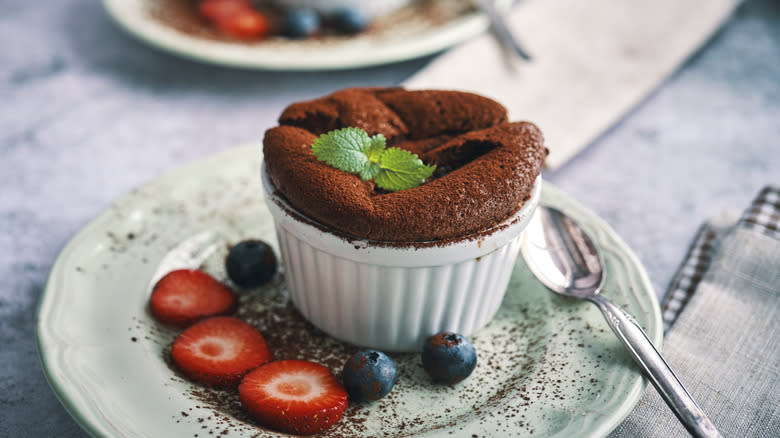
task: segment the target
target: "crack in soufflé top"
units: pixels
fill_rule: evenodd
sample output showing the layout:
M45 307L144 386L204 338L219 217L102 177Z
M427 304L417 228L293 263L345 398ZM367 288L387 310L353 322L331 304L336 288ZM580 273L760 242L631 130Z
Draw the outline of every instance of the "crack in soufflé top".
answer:
M486 229L506 219L519 210L529 196L547 153L540 130L530 122L507 122L506 108L491 99L467 92L428 90L411 91L395 87L391 88L357 88L345 89L315 100L295 103L285 109L279 119L280 125L267 131L264 140L264 157L267 173L276 190L299 212L308 218L347 235L371 240L393 242L419 242L458 238ZM316 158L310 147L320 134L344 127L362 128L370 135L383 134L389 147L398 147L417 154L427 164L436 164L436 172L427 182L415 188L389 193L377 188L372 181L362 181L360 177L334 168Z

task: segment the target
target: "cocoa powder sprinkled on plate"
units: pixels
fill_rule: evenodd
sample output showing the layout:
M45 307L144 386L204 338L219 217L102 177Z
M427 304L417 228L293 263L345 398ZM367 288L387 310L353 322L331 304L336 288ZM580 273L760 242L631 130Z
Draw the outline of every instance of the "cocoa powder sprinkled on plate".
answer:
M615 349L605 348L603 331L582 319L582 310L539 288L525 289L516 274L497 316L493 321L470 338L478 353L478 366L469 378L455 385L439 385L432 383L422 368L419 354L388 354L397 364L398 378L393 390L385 397L372 403L351 403L338 423L320 435L326 437L385 436L412 436L437 430L455 436L474 433L472 427L488 428L479 436L503 436L545 434L545 428L555 419L534 417L539 404L565 406L569 399L597 400L609 385L596 371L600 364L616 360L615 351L622 351L618 342ZM264 336L275 359L302 359L324 364L340 381L343 364L361 348L333 339L304 319L291 302L287 293L282 271L269 284L258 289L241 291L239 309L235 315L258 328ZM148 314L134 319L132 329L145 333L146 345L168 364L171 370L170 384L182 389L182 393L193 402L190 408L174 415L174 423L187 424L201 431L200 436L220 436L224 434L258 438L275 437L278 433L263 428L244 412L236 388L213 388L190 382L179 374L170 359L170 345L178 332L157 324ZM204 263L201 268L226 282L225 274L211 263ZM229 245L220 245L218 252L209 258L214 262L223 260ZM574 361L570 359L571 352L582 350L589 354L576 353Z

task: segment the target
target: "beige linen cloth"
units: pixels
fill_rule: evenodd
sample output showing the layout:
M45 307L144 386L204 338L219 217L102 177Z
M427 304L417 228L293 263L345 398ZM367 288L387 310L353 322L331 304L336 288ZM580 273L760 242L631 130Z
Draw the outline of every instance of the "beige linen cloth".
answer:
M725 437L746 438L780 438L780 186L764 188L744 214L735 223L733 215L722 215L704 224L697 234L685 260L672 282L662 305L664 321L667 327L663 348L664 356L683 383ZM652 386L648 386L644 396L626 420L613 431L609 438L636 437L685 437L689 435Z
M418 89L436 88L471 91L493 98L507 107L510 120L531 120L540 127L553 153L545 160L546 167L555 168L563 164L612 126L668 77L726 21L740 0L523 0L506 15L507 25L533 58L529 63L509 55L489 32L472 39L444 53L404 83L407 88Z

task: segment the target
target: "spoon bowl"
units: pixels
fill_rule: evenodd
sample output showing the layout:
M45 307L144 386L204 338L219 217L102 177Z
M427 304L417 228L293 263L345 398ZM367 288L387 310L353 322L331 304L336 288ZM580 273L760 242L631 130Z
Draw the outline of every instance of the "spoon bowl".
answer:
M695 437L721 437L715 426L683 386L634 318L611 301L599 294L602 289L607 274L599 251L591 238L574 220L555 208L539 205L527 228L521 247L521 253L527 265L541 283L554 292L567 297L587 300L595 304L602 312L611 329L615 333L685 427Z
M548 207L538 207L534 217L529 224L522 247L523 256L529 268L546 287L558 294L578 298L586 298L600 292L605 280L604 265L599 252L590 238L572 219L556 209Z

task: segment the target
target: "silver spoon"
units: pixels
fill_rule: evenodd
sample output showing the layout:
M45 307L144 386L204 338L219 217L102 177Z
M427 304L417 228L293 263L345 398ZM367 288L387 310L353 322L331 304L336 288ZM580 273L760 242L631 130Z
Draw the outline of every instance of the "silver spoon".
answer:
M578 224L560 211L550 207L540 206L532 219L521 247L521 252L529 268L542 283L554 292L564 296L588 300L596 305L603 313L612 330L627 348L633 357L688 431L695 437L722 437L711 421L686 390L648 338L635 319L614 303L598 294L604 284L605 274L601 257L592 240Z

